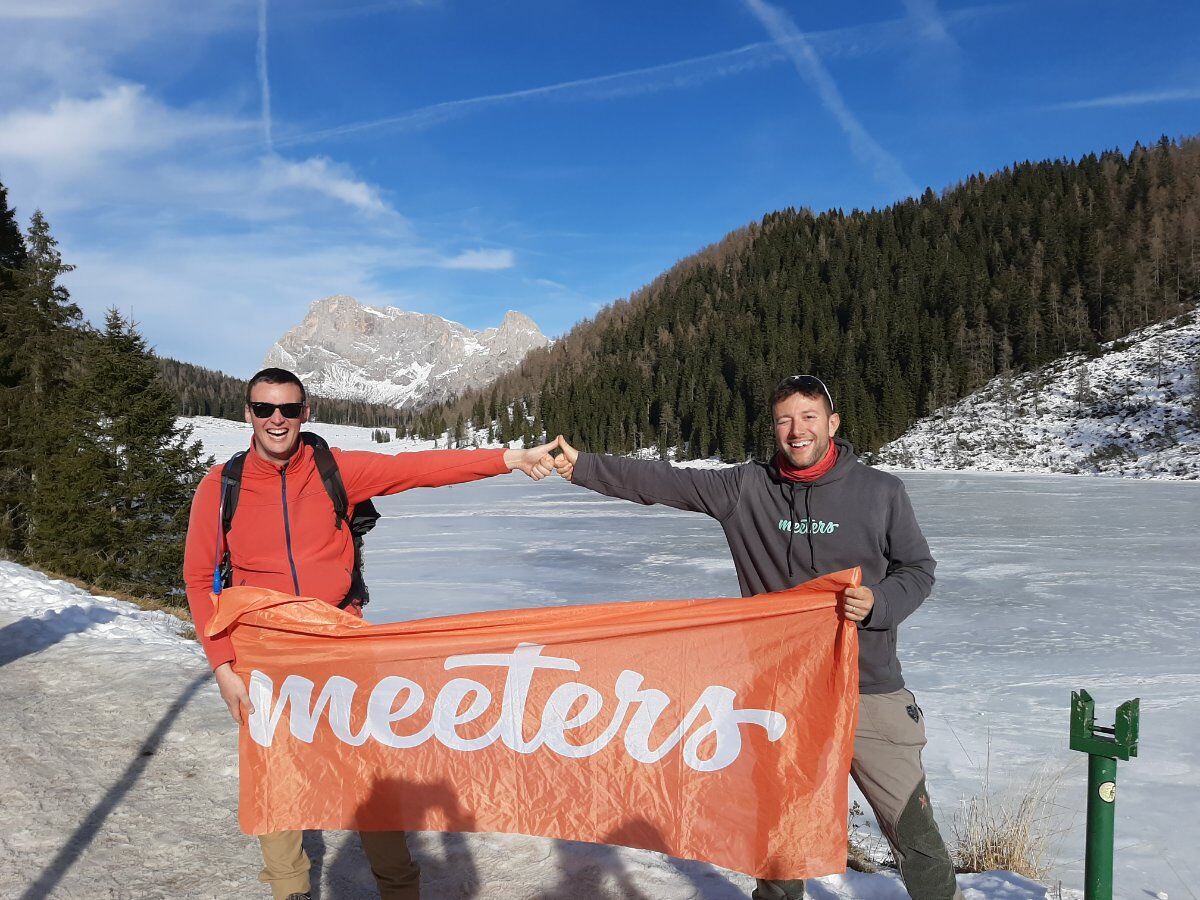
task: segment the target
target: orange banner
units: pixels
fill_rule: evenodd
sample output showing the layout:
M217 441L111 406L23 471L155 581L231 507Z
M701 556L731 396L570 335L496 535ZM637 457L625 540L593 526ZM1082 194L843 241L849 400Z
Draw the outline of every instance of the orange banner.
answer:
M230 627L240 675L247 681L255 710L240 737L240 823L251 835L289 829L499 831L646 848L767 878L802 878L844 871L847 839L847 782L857 711L857 632L835 614L836 592L860 582L857 568L822 577L792 590L753 598L634 602L478 613L374 626L321 602L245 586L225 590L207 630L212 635Z

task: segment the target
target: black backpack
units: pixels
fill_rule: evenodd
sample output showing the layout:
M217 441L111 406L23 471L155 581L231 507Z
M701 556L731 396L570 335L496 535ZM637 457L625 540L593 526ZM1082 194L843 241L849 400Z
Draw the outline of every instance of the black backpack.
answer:
M344 608L356 601L363 607L369 602L369 592L363 579L362 543L364 535L376 525L380 515L370 498L351 508L339 469L326 441L314 433L305 431L300 433L301 440L312 448L316 465L324 487L333 504L336 528L340 530L344 523L350 528L354 549L354 560L349 591L337 607ZM225 463L222 470L222 489L220 505L225 549L219 565L221 587L232 587L232 568L227 537L238 502L244 463L247 451L239 451Z

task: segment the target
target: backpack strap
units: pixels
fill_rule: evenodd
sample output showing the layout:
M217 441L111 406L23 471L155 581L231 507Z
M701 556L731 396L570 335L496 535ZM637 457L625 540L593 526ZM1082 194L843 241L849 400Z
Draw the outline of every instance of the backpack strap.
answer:
M214 563L213 584L213 593L219 595L224 587L232 586L232 569L227 536L239 498L246 451L238 451L222 466L221 485L218 506L218 514L220 522Z
M347 493L336 461L326 441L319 436L310 432L301 432L301 438L312 448L319 475L334 507L335 527L341 529L343 521L350 529L354 552L354 562L351 572L351 582L348 592L338 606L343 609L353 603L361 607L369 603L369 591L363 578L363 559L362 550L363 536L374 527L380 516L372 501L367 498L350 507Z
M240 451L232 456L224 465L222 469L221 486L221 516L222 532L226 534L231 526L232 519L238 503L244 465L247 451Z
M350 522L350 510L347 493L341 477L339 468L326 441L318 435L306 431L301 433L301 439L312 448L318 473L334 507L335 519L335 527L340 530L343 522Z

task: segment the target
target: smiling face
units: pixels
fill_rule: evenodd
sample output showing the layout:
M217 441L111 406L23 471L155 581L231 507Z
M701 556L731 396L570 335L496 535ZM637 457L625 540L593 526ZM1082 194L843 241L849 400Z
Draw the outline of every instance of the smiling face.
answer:
M825 397L820 395L813 397L798 393L794 393L774 405L773 409L775 438L778 448L793 467L808 468L823 459L829 448L830 443L840 424L840 416L830 412Z
M255 417L248 404L245 410L245 420L253 426L255 450L261 458L274 465L284 466L299 446L301 426L309 419L309 409L306 404L299 418L288 419L278 407L266 419ZM299 386L290 383L278 384L259 382L252 387L250 397L252 403L263 402L273 404L295 403L302 402L302 392Z

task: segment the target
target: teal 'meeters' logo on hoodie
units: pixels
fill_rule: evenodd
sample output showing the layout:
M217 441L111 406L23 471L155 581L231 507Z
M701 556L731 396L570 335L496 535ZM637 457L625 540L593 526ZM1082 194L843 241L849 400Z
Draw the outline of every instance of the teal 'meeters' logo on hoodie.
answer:
M797 534L832 534L840 527L840 523L811 519L803 519L796 521L784 518L779 520L777 528L784 532L793 532Z

